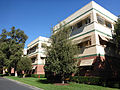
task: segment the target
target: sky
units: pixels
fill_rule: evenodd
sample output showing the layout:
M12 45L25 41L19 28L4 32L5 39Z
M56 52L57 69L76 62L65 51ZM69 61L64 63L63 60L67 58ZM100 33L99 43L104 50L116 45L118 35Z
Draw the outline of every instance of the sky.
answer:
M2 30L3 29L7 29L5 30L10 31L11 27L15 26L17 30L18 29L19 29L23 30L28 37L28 39L25 44L25 49L29 43L35 39L40 36L46 37L50 37L51 35L51 28L57 24L59 22L63 20L81 8L87 4L92 0L0 0L0 34ZM120 0L93 0L94 1L112 13L117 16L120 15Z

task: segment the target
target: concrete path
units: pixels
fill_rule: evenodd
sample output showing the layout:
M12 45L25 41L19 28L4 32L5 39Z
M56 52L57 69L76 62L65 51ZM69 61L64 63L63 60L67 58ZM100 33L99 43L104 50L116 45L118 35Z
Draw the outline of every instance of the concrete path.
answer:
M25 84L22 83L17 81L4 78L0 77L0 90L43 90L36 87Z

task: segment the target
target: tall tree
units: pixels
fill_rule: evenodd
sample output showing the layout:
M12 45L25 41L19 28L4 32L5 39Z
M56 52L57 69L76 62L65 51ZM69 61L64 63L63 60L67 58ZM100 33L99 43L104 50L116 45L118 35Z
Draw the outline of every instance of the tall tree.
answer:
M113 39L116 45L117 49L117 53L119 53L120 55L120 16L119 16L117 21L116 22L115 26L114 27L114 33L116 34L113 35Z
M0 34L0 68L3 68L7 66L8 57L7 59L8 55L6 54L9 54L9 51L8 48L9 50L8 46L8 42L9 40L7 38L7 31L5 29L1 31L3 32Z
M62 83L64 83L65 77L66 74L70 74L75 72L76 70L76 61L73 59L74 57L77 53L77 48L76 46L72 44L71 40L70 39L69 40L71 31L69 27L62 27L60 24L60 30L54 33L53 34L50 39L51 39L51 44L48 48L47 46L47 54L46 63L44 67L45 71L45 72L54 74L55 75L59 75L61 78ZM48 77L49 79L49 76Z
M24 45L25 45L25 41L26 41L28 37L27 36L24 32L25 31L23 31L19 29L15 29L15 27L12 27L10 32L8 32L5 30L3 30L1 35L0 36L0 42L3 42L1 43L6 45L2 46L4 45L1 45L1 48L4 48L4 50L2 50L6 57L5 60L6 58L6 66L7 66L9 70L9 74L11 69L12 68L14 68L15 72L17 69L17 65L19 60L20 60L23 53Z

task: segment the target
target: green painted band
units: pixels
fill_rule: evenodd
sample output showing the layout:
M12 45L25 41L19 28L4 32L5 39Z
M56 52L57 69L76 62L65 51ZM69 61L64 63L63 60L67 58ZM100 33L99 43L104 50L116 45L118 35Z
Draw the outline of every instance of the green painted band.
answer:
M92 10L94 9L92 8L90 9L77 17L73 19L69 22L62 26L63 27L75 20L80 17ZM60 28L57 29L53 31L56 31L60 29Z
M27 48L35 44L40 41L44 42L48 42L46 41L38 40L29 46Z
M116 21L114 20L108 16L98 10L94 8L92 8L82 14L73 19L64 25L61 27L63 27L70 23L78 18L91 11L91 10L95 10L105 16L113 21ZM56 31L60 29L60 28L57 29L53 31Z
M74 39L82 36L92 32L96 31L105 35L108 35L106 36L113 37L111 36L110 35L100 31L96 29L92 29L94 30L91 30L87 32L77 36L71 38L69 39Z
M98 10L94 8L93 9L102 14L113 21L116 21L114 20L108 16Z
M43 64L31 64L34 65L45 65Z
M76 57L73 59L78 59L87 57L96 56L106 56L102 54L90 54L92 55L80 56L81 57Z

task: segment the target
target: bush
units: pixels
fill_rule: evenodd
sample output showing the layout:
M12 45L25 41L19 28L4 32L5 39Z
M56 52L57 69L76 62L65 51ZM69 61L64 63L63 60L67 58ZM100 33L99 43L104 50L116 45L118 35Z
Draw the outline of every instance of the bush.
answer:
M31 77L31 74L26 74L25 77Z
M0 74L0 77L6 76L4 74Z
M38 78L38 77L43 78L46 76L43 74L32 74L31 77Z
M40 78L45 78L45 74L40 74Z
M101 78L99 77L95 77L83 76L73 76L75 77L71 77L71 81L79 83L92 84L97 85L101 84Z
M19 76L17 77L22 78L24 74L19 74Z

